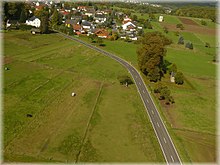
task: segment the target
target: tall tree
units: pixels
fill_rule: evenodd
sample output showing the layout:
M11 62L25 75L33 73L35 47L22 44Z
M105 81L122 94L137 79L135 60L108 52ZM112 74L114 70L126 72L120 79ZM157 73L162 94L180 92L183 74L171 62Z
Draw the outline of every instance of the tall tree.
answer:
M25 23L25 22L27 18L25 10L23 9L21 12L19 22L21 23Z
M149 77L150 81L154 81L155 82L161 79L161 78L163 74L162 65L163 67L163 57L165 56L166 52L165 45L172 43L167 41L168 39L160 33L158 32L152 32L150 33L146 33L142 39L141 42L141 44L137 50L138 62L140 69L143 73Z
M43 10L40 16L41 23L40 28L41 33L49 33L49 13L50 12L46 11Z
M59 15L57 10L55 9L52 15L51 22L50 20L50 25L53 29L57 24L58 26L59 20Z

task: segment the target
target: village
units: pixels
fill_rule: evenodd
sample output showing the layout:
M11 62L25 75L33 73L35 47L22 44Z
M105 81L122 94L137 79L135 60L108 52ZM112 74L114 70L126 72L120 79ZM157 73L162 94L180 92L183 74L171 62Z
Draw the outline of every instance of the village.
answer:
M36 13L41 10L48 9L50 14L49 21L51 21L56 13L59 18L59 22L56 26L52 26L53 30L64 31L68 34L89 36L94 35L100 38L106 38L112 40L123 39L126 41L135 41L143 35L145 29L152 29L151 23L151 19L138 19L136 15L131 16L131 13L124 13L123 11L106 8L100 8L100 9L96 6L81 6L71 7L71 5L65 5L65 3L56 3L53 1L49 2L29 2L30 7L31 5L31 10L29 10L29 18L27 18L24 24L32 26L31 32L34 34L37 33L41 33L40 29L39 29L42 23L41 19ZM10 29L14 24L19 25L18 21L14 20L7 20L6 28ZM152 14L152 19L157 21L162 22L164 18L162 15L157 18Z

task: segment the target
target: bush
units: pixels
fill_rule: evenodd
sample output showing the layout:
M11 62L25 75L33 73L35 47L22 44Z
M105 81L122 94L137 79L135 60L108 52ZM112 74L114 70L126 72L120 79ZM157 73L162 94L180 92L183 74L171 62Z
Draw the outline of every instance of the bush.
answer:
M205 45L205 47L210 48L211 47L210 44L206 42Z
M191 42L187 42L185 46L185 47L189 49L193 49L193 44Z
M201 25L207 26L207 22L203 20L201 20Z
M180 35L178 42L178 44L182 44L183 46L184 42L184 38L181 36Z
M127 83L128 85L133 84L133 82L130 77L126 75L121 75L123 76L118 76L118 81L119 79L120 84L122 84L122 85Z
M21 24L20 24L19 29L23 31L31 30L32 28L36 28L32 26L31 25Z
M182 72L177 72L177 74L175 76L175 83L179 85L182 85L184 82L184 77Z
M173 33L177 36L178 36L181 34L177 31Z
M184 28L183 24L178 24L177 23L176 28L180 28L182 31Z
M164 32L167 33L168 33L168 28L167 27L163 27Z

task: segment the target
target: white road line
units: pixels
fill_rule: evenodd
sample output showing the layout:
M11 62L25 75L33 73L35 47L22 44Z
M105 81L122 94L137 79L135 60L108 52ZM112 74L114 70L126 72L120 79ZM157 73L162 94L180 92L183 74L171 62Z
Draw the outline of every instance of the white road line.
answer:
M174 160L172 156L173 155L170 156L173 162L174 162Z
M159 123L157 122L158 127L160 127Z
M144 93L145 93L144 89L143 92Z
M149 104L148 98L147 101Z
M139 84L141 85L140 81Z
M166 139L164 137L164 141L166 144Z
M152 109L152 114L154 114L154 111Z

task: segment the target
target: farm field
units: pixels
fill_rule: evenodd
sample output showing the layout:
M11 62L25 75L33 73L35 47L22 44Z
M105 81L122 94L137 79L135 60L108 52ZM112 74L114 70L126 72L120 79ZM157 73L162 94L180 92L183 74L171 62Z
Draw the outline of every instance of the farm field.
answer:
M3 71L4 77L3 81L4 107L4 148L3 157L5 162L164 162L162 152L156 138L141 100L136 89L135 85L131 85L127 88L119 84L117 77L120 75L128 75L127 71L121 66L114 61L96 52L74 42L54 34L44 35L32 35L28 32L14 31L4 33L4 66L10 69ZM75 97L70 96L72 92L76 93ZM27 113L33 116L28 118Z
M201 29L195 33L193 28L186 31L180 31L180 35L184 37L185 43L189 41L193 43L194 49L192 50L186 49L184 45L179 45L177 44L179 36L175 36L175 31L170 31L166 34L162 31L163 23L153 22L152 24L154 29L149 31L159 30L162 33L169 38L173 40L173 44L167 47L167 53L165 59L176 64L179 71L183 72L186 79L184 85L180 86L170 83L169 75L165 75L163 83L169 87L175 100L175 104L168 107L160 103L155 99L158 104L158 108L163 118L166 122L166 124L183 162L216 162L216 100L216 64L212 62L213 57L216 53L216 49L217 37L214 35L206 32L214 29L197 25L195 26ZM137 66L137 60L136 49L138 44L127 43L123 41L110 41L104 40L105 46L102 48L108 51L112 52L121 57L129 61L131 61L134 66ZM177 18L179 17L172 16L168 19L175 19L173 22L169 20L169 24L175 27ZM146 80L146 83L151 90L155 87L155 83L151 83ZM205 47L206 42L210 44L210 48ZM87 39L81 38L85 40Z

